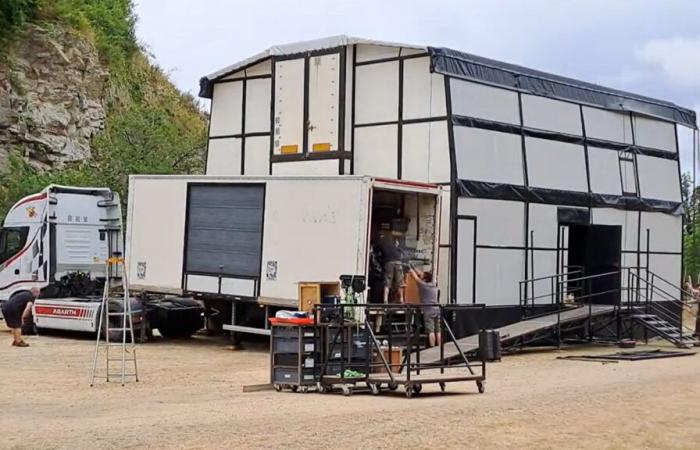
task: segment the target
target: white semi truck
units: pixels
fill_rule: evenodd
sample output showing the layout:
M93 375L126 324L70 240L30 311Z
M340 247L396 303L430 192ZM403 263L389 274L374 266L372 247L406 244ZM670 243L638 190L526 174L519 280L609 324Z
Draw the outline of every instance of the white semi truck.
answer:
M432 272L444 283L447 274L437 274L441 209L439 185L359 176L159 176L137 175L130 177L127 223L126 256L132 289L181 295L191 295L205 303L207 310L207 326L214 331L229 330L234 337L242 333L269 334L267 319L278 309L298 309L299 283L331 286L330 293L338 293L341 275L364 277L369 288L364 300L382 303L383 282L373 249L382 235L398 227L407 258L414 264Z
M55 329L88 332L97 332L102 287L105 279L105 258L123 253L121 205L119 195L106 188L84 188L50 185L38 193L19 200L9 211L0 230L0 301L5 301L15 292L36 287L43 289L41 297L33 304L33 322L39 330ZM151 330L157 328L163 336L188 336L203 326L202 305L193 299L170 296L156 296L143 294L132 298L135 324L142 332L141 336L150 335ZM121 299L114 299L110 304L110 310L117 310L123 307Z

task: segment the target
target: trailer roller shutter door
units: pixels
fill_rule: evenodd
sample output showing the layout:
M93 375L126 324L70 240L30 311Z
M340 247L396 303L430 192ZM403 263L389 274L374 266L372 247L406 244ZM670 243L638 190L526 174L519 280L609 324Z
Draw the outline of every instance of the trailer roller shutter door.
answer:
M252 184L222 185L191 185L189 189L187 221L187 238L185 272L226 277L259 278L261 262L263 216L265 185Z

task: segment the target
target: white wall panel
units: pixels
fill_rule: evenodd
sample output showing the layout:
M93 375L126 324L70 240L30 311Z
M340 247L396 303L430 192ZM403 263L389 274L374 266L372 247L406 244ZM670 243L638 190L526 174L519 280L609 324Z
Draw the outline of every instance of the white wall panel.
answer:
M345 95L344 100L345 112L344 116L345 128L343 149L347 151L352 151L352 139L353 103L353 78L354 74L352 69L353 53L353 46L348 46L346 54L345 87ZM349 174L351 171L345 171L344 174Z
M446 114L444 82L443 75L432 73L430 71L430 57L409 59L404 60L404 75L403 85L404 89L403 100L403 119L410 119L443 116Z
M476 279L476 302L488 305L519 305L519 281L524 280L524 258L525 252L521 250L489 249L477 248Z
M271 138L262 136L263 137L248 137L245 141L245 146L244 175L269 175L270 168L269 165L270 139Z
M304 126L303 122L304 116L304 58L299 59L278 61L275 67L275 105L274 118L274 152L279 155L281 146L296 145L298 152L302 152Z
M447 126L445 122L425 122L427 123L408 124L403 126L402 139L402 178L408 180L438 182L450 182L450 168L449 145L447 131Z
M633 115L635 138L635 143L639 145L676 153L676 135L675 124L638 115Z
M611 208L592 208L591 213L591 222L595 225L612 225L621 226L621 240L622 250L629 251L636 251L638 244L639 212L635 211L628 211Z
M641 235L640 246L642 251L647 251L647 229L649 229L649 250L653 252L682 252L682 217L669 214L654 212L641 212Z
M525 278L537 278L550 276L559 272L557 269L557 251L547 251L539 250L527 255L530 264L529 273ZM534 304L539 305L549 304L552 300L552 279L544 279L538 280L528 284L528 289L527 296L531 302L534 296ZM556 293L556 284L554 287Z
M517 92L451 78L452 110L453 114L480 118L519 125L520 118Z
M622 195L622 184L621 186L619 159L618 152L606 149L594 147L589 147L588 149L591 190L595 193L618 195Z
M451 203L450 196L450 188L446 186L442 189L441 204L440 236L439 244L444 245L450 245L450 229L451 225L450 218Z
M587 191L587 185L585 165L585 154L582 146L543 139L526 137L526 147L528 174L530 186L575 191Z
M210 139L207 154L207 166L206 175L241 175L241 139L237 138L226 138L224 139Z
M456 287L456 299L458 304L473 303L474 264L474 258L476 249L474 240L475 224L475 220L465 219L459 219L457 229L457 254Z
M678 169L678 161L671 160L643 155L637 155L637 159L640 189L640 194L643 198L667 200L681 202L680 187L680 183Z
M277 162L272 164L272 175L289 176L327 176L338 175L339 169L339 162L333 158L329 160L317 160L286 162Z
M218 277L209 276L195 275L188 274L186 277L186 287L188 291L203 292L214 293L218 293L219 289L219 281Z
M528 216L529 222L528 230L533 232L534 246L540 247L557 248L557 242L558 222L557 205L552 205L531 203L529 206L529 212Z
M458 178L465 179L523 185L522 147L521 137L518 135L474 128L454 126L454 134L457 172Z
M469 198L459 198L458 203L458 215L477 215L477 245L524 246L524 203L512 201L492 200Z
M543 97L523 94L522 96L523 118L524 126L575 135L582 135L582 131L581 116L579 106L576 104L555 100Z
M625 143L632 143L632 130L630 117L628 113L621 113L583 106L583 109L586 134L589 137L610 141Z
M376 60L380 59L398 57L400 49L399 47L394 47L366 44L356 44L357 54L356 62L363 62Z
M356 91L355 95L356 109L356 124L372 123L398 120L398 61L356 67Z
M270 117L271 83L271 79L255 79L246 81L246 106L245 129L245 133L262 132L268 132L270 129Z
M271 74L271 58L247 68L245 72L248 77L254 76L267 75Z
M330 144L331 151L339 149L338 142L339 94L340 54L335 53L311 57L309 61L309 115L308 152L312 152L314 144Z
M397 178L398 157L397 154L397 125L386 125L384 126L363 127L355 129L354 172L357 175L371 175L392 178Z
M219 83L214 84L211 107L210 128L209 132L211 136L217 136L239 134L243 131L241 130L242 110L242 81Z
M255 295L255 280L234 278L221 278L221 293L228 295L235 295L251 297Z
M648 267L650 271L677 287L681 284L681 263L682 259L681 255L650 254ZM668 296L660 292L655 292L652 296L652 301L667 300ZM665 290L670 294L677 295L677 290L675 293L665 282L661 281L657 283L660 288Z

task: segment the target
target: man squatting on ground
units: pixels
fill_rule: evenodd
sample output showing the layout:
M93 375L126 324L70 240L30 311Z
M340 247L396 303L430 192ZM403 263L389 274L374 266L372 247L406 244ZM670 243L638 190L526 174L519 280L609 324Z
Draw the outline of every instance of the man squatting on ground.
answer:
M425 272L419 273L413 266L409 265L410 273L418 285L420 298L426 333L428 333L430 346L440 345L442 340L441 331L441 323L440 310L438 306L438 289L437 284L433 279L432 272Z
M22 325L28 318L31 313L33 303L40 293L40 289L35 287L28 291L22 291L14 293L7 301L2 303L2 313L6 323L11 331L13 339L12 346L19 347L27 347L30 345L24 341L21 334L22 330Z

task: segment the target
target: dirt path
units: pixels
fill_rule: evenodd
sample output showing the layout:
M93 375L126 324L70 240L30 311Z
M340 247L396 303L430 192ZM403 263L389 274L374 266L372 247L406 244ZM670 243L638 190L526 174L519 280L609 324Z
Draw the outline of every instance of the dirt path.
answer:
M435 448L440 447L505 448L697 448L699 440L700 356L663 360L606 364L555 360L556 355L607 353L613 348L593 348L520 354L488 367L487 393L478 395L473 383L448 385L449 395L438 395L438 387L426 386L421 397L407 400L402 394L375 396L360 394L351 396L265 392L242 393L242 385L268 382L268 356L263 345L234 352L226 349L226 343L203 338L177 343L151 343L138 348L142 382L122 388L118 383L88 387L92 340L61 337L29 337L29 349L10 348L8 334L0 332L0 424L2 448L258 448L302 447L313 448Z

